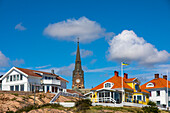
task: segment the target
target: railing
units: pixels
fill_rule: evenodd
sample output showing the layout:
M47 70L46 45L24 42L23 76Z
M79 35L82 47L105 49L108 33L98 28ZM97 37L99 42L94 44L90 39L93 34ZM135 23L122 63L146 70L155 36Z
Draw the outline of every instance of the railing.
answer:
M51 103L55 101L61 94L63 92L60 92L58 93L54 96L50 102Z
M42 82L44 84L54 84L61 85L61 81L59 80L53 80L43 79Z
M55 102L57 98L59 98L60 95L65 96L69 96L81 98L84 98L80 96L79 95L74 93L72 94L73 93L64 92L60 92L56 94L50 102L51 103Z
M113 103L115 104L116 102L117 101L112 98L108 97L101 97L103 98L98 98L92 99L93 104L95 101L100 102L107 102L110 103L108 102Z

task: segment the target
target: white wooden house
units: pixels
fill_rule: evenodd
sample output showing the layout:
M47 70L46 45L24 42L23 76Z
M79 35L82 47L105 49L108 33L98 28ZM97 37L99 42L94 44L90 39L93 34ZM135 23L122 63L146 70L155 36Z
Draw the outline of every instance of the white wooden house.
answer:
M3 75L4 76L0 78L2 82L2 90L5 91L34 91L34 88L37 91L42 91L46 93L47 92L56 93L60 91L65 92L66 92L66 84L68 81L61 77L53 73L55 72L53 70L51 73L27 69L15 67L12 67L8 72Z

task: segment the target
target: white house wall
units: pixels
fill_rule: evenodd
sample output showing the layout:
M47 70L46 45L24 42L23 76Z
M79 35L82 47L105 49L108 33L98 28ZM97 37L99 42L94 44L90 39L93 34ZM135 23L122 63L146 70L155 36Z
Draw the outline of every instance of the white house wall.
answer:
M21 74L15 70L14 70L2 79L2 90L10 91L10 86L19 85L25 84L24 85L24 91L27 91L27 81L28 83L27 78L24 74L23 77L23 79L21 80L15 81L11 81L7 82L7 76ZM19 87L19 89L20 89L20 88Z
M151 91L151 97L149 97L149 100L156 102L156 101L160 101L160 104L166 104L167 103L166 100L167 95L166 94L165 90L160 90L160 96L156 96L156 91Z

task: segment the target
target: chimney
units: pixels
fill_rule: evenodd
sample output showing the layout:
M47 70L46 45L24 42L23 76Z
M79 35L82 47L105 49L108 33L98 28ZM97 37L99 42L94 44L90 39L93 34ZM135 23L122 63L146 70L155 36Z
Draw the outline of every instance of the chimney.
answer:
M127 79L128 79L128 74L126 73L124 73L124 78Z
M155 74L155 79L158 79L159 78L159 74Z
M167 80L167 75L163 75L163 79Z
M52 74L55 74L53 68L51 71Z
M118 71L114 71L114 75L116 76L120 76L118 74Z

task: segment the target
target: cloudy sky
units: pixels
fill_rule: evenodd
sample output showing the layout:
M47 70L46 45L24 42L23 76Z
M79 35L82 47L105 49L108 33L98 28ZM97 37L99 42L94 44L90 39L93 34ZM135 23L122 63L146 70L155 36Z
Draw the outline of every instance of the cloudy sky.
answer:
M71 88L72 74L74 67L76 48L76 38L80 37L80 45L83 69L85 72L85 87L90 88L95 86L113 76L113 72L116 70L120 72L120 62L123 61L129 63L129 66L124 67L124 72L128 73L130 77L138 77L143 83L152 79L155 73L159 73L161 78L163 74L167 74L167 69L170 73L170 48L169 44L170 40L170 4L169 0L143 0L139 1L133 0L128 1L126 0L108 1L102 0L89 0L83 1L77 0L47 1L43 0L31 1L33 0L25 1L15 0L11 1L5 0L0 0L0 74L3 74L9 70L13 66L24 68L47 71L54 69L57 74L70 81L67 88Z

